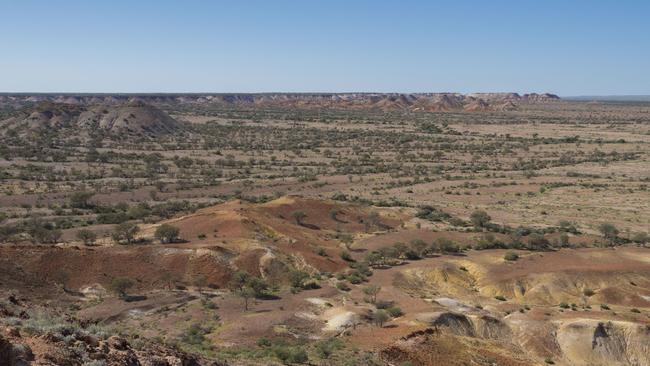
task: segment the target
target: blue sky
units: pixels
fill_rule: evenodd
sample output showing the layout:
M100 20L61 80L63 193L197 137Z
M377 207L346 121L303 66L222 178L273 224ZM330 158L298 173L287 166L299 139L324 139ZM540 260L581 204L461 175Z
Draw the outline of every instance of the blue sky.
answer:
M257 92L280 91L302 92L333 91L420 92L437 91L471 92L477 91L555 92L561 95L650 94L650 1L497 1L340 1L336 0L268 1L134 1L61 1L0 0L0 91L81 92Z

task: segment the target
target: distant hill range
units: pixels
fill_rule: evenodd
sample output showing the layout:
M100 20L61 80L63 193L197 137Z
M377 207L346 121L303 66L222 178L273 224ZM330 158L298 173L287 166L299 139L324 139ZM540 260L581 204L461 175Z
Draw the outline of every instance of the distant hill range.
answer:
M448 93L285 93L231 94L32 94L18 94L0 94L0 106L10 106L14 107L46 102L73 105L117 105L137 102L155 105L174 105L183 104L254 107L321 108L346 109L370 109L386 111L414 111L433 112L466 111L476 112L487 111L500 111L516 109L518 105L526 103L546 103L561 100L557 95L545 93L541 94L534 93L521 95L516 93L474 93L468 94Z

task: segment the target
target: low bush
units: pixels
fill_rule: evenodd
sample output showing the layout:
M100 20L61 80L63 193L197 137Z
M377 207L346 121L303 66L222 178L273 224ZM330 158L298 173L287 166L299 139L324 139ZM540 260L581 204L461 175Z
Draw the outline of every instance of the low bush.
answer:
M519 255L517 253L513 252L506 252L504 256L504 259L507 261L515 261L519 259Z

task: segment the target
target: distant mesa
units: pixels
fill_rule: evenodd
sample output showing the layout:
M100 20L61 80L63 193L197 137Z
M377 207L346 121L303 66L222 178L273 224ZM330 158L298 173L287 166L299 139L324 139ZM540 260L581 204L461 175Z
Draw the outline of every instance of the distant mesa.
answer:
M451 93L278 93L234 94L143 94L139 95L121 94L82 94L78 95L58 94L39 94L35 95L17 94L0 94L0 106L7 105L17 106L47 102L71 105L99 105L127 107L136 102L162 107L180 105L189 105L294 108L317 108L394 111L433 112L449 112L458 111L479 112L513 110L522 104L555 102L561 99L557 95L546 93L539 94L533 93L521 95L517 93L473 93L469 94ZM104 121L107 126L125 127L123 123ZM149 113L149 119L158 113Z

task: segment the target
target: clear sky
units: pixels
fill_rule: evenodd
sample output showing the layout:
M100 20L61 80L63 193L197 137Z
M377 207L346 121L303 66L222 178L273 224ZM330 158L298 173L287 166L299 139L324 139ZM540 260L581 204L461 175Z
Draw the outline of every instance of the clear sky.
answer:
M320 0L140 1L104 0L64 1L0 0L0 92L265 92L276 91L309 92L324 91L430 92L441 91L467 92L482 91L551 92L563 95L650 94L650 1L578 1L574 0L464 1L358 1Z

